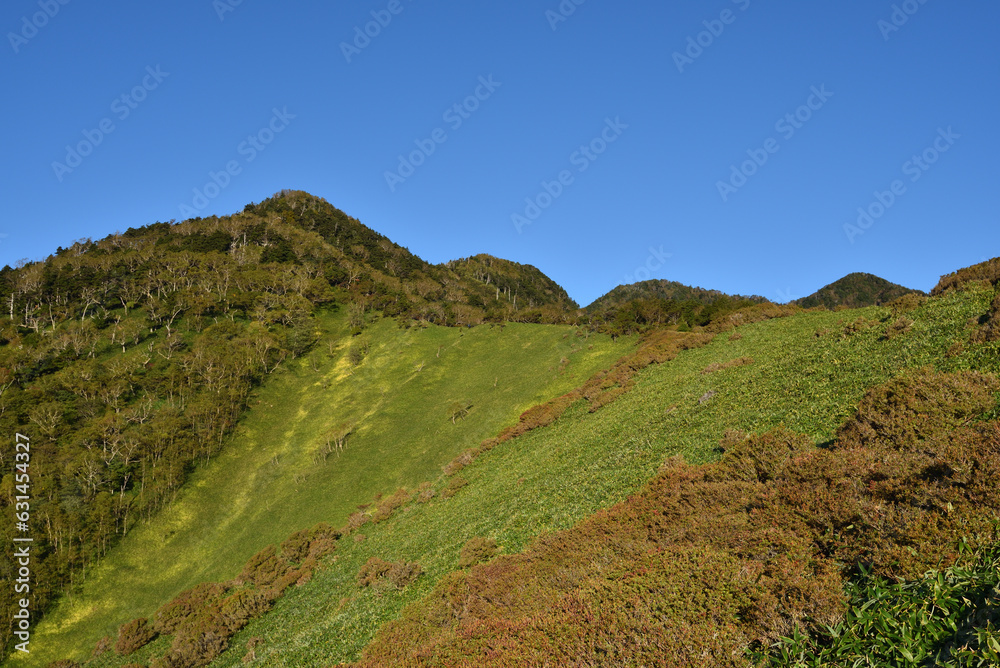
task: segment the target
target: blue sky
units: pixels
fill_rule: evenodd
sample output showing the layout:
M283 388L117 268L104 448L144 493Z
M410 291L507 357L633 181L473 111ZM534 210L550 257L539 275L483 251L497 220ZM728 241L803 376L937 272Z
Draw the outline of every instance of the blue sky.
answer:
M415 0L314 1L194 0L89 3L82 0L7 0L0 11L3 139L0 265L43 258L63 244L157 221L235 212L284 188L308 190L433 263L483 252L538 266L583 305L629 279L662 278L782 301L805 295L851 271L868 271L915 288L930 289L941 274L1000 254L998 199L1000 5L992 0L813 0L674 2Z

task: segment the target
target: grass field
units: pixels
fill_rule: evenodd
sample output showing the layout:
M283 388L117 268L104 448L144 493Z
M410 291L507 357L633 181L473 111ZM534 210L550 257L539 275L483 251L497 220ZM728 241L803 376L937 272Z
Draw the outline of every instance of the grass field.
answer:
M293 531L326 521L339 526L358 505L370 502L376 494L434 479L448 460L515 421L521 411L575 387L630 349L629 341L611 342L607 336L577 336L575 328L512 324L502 327L401 329L391 320L376 321L358 337L349 337L345 316L330 313L321 318L323 337L311 355L291 363L255 393L250 410L220 456L198 470L173 503L151 522L138 526L88 575L82 589L60 602L35 631L30 658L12 657L14 665L44 665L55 658L85 658L101 636L114 635L119 625L138 616L148 616L177 593L200 582L230 579L261 547L283 540ZM343 449L318 462L315 454L326 444L325 434L343 423L355 426ZM448 410L453 402L472 403L467 416L452 423ZM351 363L350 347L369 349L360 364Z
M426 595L440 578L457 567L460 547L472 536L494 537L508 554L520 551L540 533L566 528L598 510L623 500L656 473L666 458L682 454L691 463L715 459L718 440L728 428L759 432L781 424L824 443L853 411L865 390L910 368L931 365L941 370L976 369L1000 372L1000 346L993 344L952 349L956 341L968 341L969 321L985 313L993 291L973 290L933 299L909 315L915 321L907 333L885 338L892 316L887 308L811 313L741 327L735 340L725 333L707 347L683 352L676 360L644 370L634 388L612 404L591 415L581 401L553 425L497 446L459 474L470 483L449 499L439 495L425 504L413 503L383 523L362 527L360 536L347 537L309 583L289 591L266 616L252 622L235 637L231 647L213 666L329 666L356 658L383 623L396 617L403 606ZM391 561L417 561L425 574L402 592L378 593L357 587L356 576L362 565L373 555ZM295 412L281 419L256 408L231 450L246 453L307 433ZM449 456L428 445L428 453L402 457L379 491L430 479L439 491L448 483L438 468ZM61 607L50 623L48 637L67 650L110 630L58 632L56 625L77 610L93 614L99 603L115 597L90 581L91 597ZM191 531L162 567L195 557L215 560L225 544L247 539L236 527L225 528L204 528L217 533L196 540ZM246 501L246 516L263 513L261 505L271 504L274 519L299 500L292 491L277 486ZM399 443L423 415L398 403L403 411L395 418L381 410L382 440ZM127 542L136 552L121 550L107 564L122 570L129 554L136 561L150 558L156 537L145 537L145 543ZM203 484L188 494L211 493L217 506L239 505L248 494L237 490L229 500L214 483L199 477ZM339 522L350 507L327 497L311 519ZM352 460L361 469L344 478L372 493L365 470L372 465L370 456ZM143 662L163 653L170 640L163 637L127 660ZM301 377L302 370L275 381L267 392L294 392ZM275 519L260 524L263 542L275 542L290 532L273 529L282 523ZM185 497L174 512L191 508L173 521L193 523L194 498ZM211 572L193 563L188 577L218 577L227 570L213 565ZM706 367L744 357L753 363L705 374ZM120 667L128 661L109 653L87 665ZM468 330L456 345L469 347L470 337L491 337L489 330ZM251 638L262 638L253 661L242 663ZM379 394L377 375L364 384L366 397ZM116 620L149 612L148 608L121 610ZM168 594L169 584L162 579L154 589L158 595ZM433 334L458 342L457 331ZM561 345L570 345L558 335L553 352ZM574 358L568 368L587 366ZM527 367L523 375L532 375L540 367ZM421 459L440 455L431 466ZM362 433L351 447L360 449ZM500 337L519 332L509 327ZM310 493L315 504L323 493Z

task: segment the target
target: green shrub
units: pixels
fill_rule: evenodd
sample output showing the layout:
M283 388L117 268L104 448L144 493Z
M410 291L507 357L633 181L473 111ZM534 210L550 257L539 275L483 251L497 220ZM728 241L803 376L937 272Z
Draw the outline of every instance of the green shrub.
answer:
M482 537L475 537L467 541L460 551L459 568L467 568L492 559L498 552L498 545L496 540Z

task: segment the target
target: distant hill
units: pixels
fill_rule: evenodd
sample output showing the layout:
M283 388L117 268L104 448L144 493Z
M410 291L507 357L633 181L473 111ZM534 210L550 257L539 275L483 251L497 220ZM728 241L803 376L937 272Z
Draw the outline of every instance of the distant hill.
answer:
M523 306L551 305L568 310L579 309L578 305L560 285L533 266L521 264L484 254L479 254L472 257L449 261L442 266L458 275L470 283L483 285L495 289L494 300L505 294L518 300Z
M824 287L812 295L795 301L792 303L804 308L825 307L831 310L839 306L851 308L859 308L887 303L904 295L912 293L924 294L924 293L895 284L877 276L865 273L852 273L839 280Z
M661 279L655 279L617 287L587 306L587 311L600 311L616 307L631 301L656 299L680 302L697 302L704 305L711 304L722 298L759 303L764 303L769 300L759 296L729 295L720 291L688 286L678 282Z

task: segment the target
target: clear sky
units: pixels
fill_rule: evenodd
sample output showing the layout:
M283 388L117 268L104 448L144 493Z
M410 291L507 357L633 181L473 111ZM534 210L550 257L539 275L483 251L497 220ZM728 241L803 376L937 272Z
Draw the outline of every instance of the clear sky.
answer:
M941 274L1000 254L1000 114L1000 4L993 0L694 0L613 2L609 0L435 0L86 2L82 0L6 0L0 10L2 90L0 265L43 258L62 245L157 221L235 212L284 188L309 190L433 263L484 252L539 267L584 305L621 283L653 277L784 301L805 295L851 271L867 271L914 288L930 289Z

